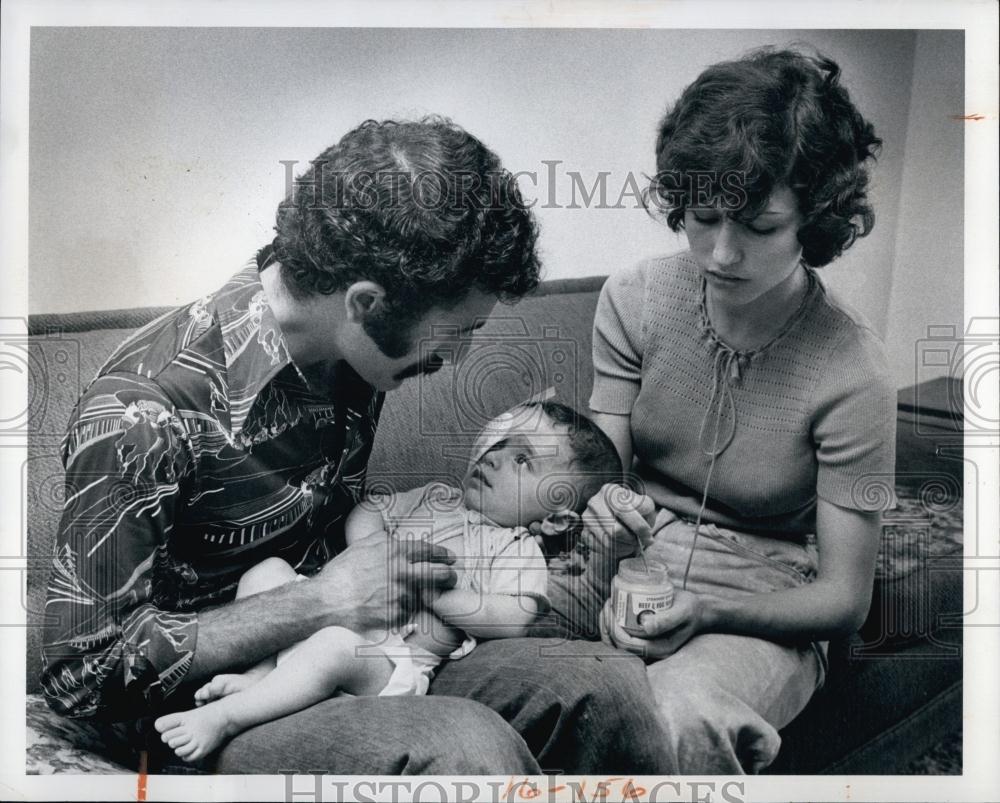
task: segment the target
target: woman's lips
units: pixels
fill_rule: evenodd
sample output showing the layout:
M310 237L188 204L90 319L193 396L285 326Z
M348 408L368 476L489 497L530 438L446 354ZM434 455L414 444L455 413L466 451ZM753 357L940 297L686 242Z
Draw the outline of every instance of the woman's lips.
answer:
M712 280L725 283L737 283L745 280L740 277L732 276L714 271L709 270L705 272Z

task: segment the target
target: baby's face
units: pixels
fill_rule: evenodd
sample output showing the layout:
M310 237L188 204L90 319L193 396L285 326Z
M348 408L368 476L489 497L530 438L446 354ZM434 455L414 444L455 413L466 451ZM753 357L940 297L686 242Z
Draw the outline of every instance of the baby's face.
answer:
M464 501L466 506L481 513L496 524L507 527L524 526L543 519L550 513L563 508L575 506L576 499L568 499L571 494L567 485L578 487L577 477L571 467L573 457L567 428L553 423L545 416L526 432L514 432L499 441L470 466L463 481Z

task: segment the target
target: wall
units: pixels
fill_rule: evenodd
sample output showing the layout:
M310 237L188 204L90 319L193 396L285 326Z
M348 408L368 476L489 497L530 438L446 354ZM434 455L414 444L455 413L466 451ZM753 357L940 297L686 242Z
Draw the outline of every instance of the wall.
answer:
M181 303L216 287L269 237L275 207L285 193L285 159L304 164L362 118L445 113L496 149L509 169L537 173L537 183L522 175L522 191L537 200L547 278L613 273L648 255L682 249L685 243L624 196L622 208L572 208L572 182L565 171L578 171L588 188L601 171L608 171L608 207L617 201L628 176L652 172L655 127L668 102L707 65L760 45L807 41L839 61L852 96L886 141L871 192L879 217L875 231L825 272L829 281L885 334L890 312L909 322L926 317L937 292L910 296L893 276L911 228L929 236L910 188L920 191L919 161L903 162L903 155L935 148L922 116L953 110L952 85L935 80L934 59L947 62L956 42L910 31L801 31L226 29L35 28L32 35L30 130L30 312L48 312ZM918 258L906 260L907 283L933 267ZM898 352L910 332L889 333ZM558 161L555 184L549 183L546 161ZM921 108L910 109L911 86ZM553 192L558 208L546 208Z
M956 367L948 364L926 365L918 343L927 337L929 327L954 327L957 334L963 332L964 123L953 118L964 113L963 31L921 31L916 34L911 100L907 131L899 217L896 236L886 344L899 387L954 372Z

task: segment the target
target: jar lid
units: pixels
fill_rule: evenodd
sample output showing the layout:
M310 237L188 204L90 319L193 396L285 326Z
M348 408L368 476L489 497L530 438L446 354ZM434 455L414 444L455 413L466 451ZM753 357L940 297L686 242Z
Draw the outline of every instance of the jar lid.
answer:
M665 584L669 582L669 572L666 564L657 560L639 557L633 557L622 560L619 565L619 574L623 579L636 582L643 582L655 584Z

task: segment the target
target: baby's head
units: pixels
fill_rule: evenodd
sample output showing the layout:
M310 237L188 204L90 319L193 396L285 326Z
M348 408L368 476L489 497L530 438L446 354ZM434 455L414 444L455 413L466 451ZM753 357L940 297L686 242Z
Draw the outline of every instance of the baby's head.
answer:
M509 428L471 463L463 481L464 501L467 507L480 513L498 525L510 527L528 525L569 509L581 514L591 496L605 483L622 481L622 465L614 445L599 427L587 417L558 402L544 401L521 405L508 413Z

